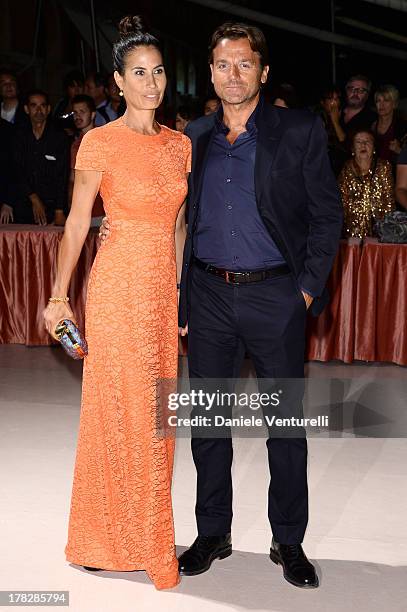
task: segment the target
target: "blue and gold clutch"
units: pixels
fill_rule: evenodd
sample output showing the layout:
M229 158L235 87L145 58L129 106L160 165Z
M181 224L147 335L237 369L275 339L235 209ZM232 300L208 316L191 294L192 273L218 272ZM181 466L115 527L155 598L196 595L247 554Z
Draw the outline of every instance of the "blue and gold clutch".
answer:
M65 319L59 322L55 329L55 334L62 346L69 356L70 356L74 359L83 359L88 353L88 348L86 340L76 325L71 320Z

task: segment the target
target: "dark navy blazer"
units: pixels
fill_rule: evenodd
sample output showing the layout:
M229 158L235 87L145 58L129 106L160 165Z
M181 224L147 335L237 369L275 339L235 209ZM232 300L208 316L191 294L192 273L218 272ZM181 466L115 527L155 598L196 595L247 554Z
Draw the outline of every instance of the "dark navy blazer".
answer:
M312 314L317 315L322 311L329 298L325 285L336 254L342 227L343 213L338 187L330 165L327 150L327 135L320 118L309 111L285 109L269 105L260 98L256 121L258 131L255 164L255 187L257 207L266 227L297 280L298 287L307 287L315 298L310 309ZM192 239L196 224L205 166L211 142L215 135L215 114L202 117L188 124L185 132L192 142L192 168L189 178L187 236L184 250L179 309L179 325L184 327L188 320L190 268L193 260Z

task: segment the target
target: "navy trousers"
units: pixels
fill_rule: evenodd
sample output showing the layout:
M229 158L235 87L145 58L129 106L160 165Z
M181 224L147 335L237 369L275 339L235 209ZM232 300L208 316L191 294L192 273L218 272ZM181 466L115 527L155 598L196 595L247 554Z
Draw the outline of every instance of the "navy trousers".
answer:
M233 285L194 266L191 269L191 281L188 352L189 374L191 379L238 378L245 351L250 354L258 379L304 379L304 363L306 308L305 301L294 277L291 273L257 282ZM307 444L305 436L289 438L270 436L266 441L270 472L270 481L268 497L268 514L274 538L282 544L297 544L302 542L308 521ZM232 484L231 471L233 452L232 438L202 438L193 436L191 440L192 453L197 472L196 520L199 535L222 535L231 532L232 512ZM298 413L302 412L302 391L300 396L292 399L299 404Z

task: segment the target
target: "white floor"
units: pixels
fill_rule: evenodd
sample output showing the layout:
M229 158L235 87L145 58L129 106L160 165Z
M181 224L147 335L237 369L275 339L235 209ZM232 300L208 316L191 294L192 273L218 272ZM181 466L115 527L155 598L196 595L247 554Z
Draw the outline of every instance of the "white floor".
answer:
M241 610L348 612L407 611L407 438L309 438L310 519L304 546L307 555L316 563L321 579L320 589L307 591L295 588L283 580L280 568L271 563L267 555L271 537L266 512L268 473L265 441L257 439L235 439L233 556L214 564L209 572L197 577L184 578L176 589L158 593L143 572L91 574L65 561L64 552L79 412L81 368L79 364L67 358L60 349L0 346L1 487L0 510L0 590L65 590L70 592L70 610L77 612L132 612L153 610L207 612ZM195 539L194 507L195 475L188 439L180 439L177 446L173 493L177 545L180 552ZM394 366L346 366L339 364L309 364L309 372L314 376L359 377L367 373L407 381L407 369Z

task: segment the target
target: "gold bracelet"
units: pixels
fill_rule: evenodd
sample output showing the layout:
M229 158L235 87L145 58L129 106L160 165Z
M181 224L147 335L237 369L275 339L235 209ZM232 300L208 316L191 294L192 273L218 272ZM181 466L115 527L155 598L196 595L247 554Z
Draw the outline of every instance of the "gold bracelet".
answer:
M48 301L48 302L53 303L66 302L64 303L69 302L69 299L71 298L64 296L66 297L50 297Z

